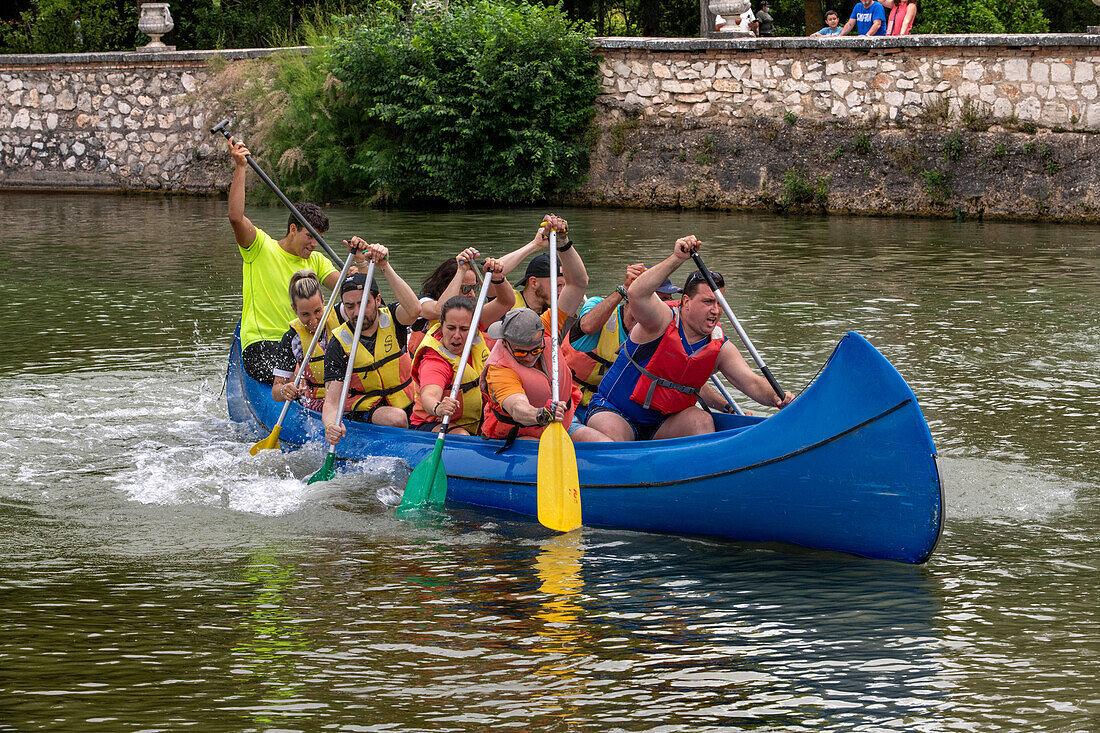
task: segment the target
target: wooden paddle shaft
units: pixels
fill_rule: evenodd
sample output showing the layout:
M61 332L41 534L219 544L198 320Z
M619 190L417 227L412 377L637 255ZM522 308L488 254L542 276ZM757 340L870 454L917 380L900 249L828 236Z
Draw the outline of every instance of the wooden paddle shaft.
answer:
M707 268L696 251L692 251L691 255L700 272L716 296L725 313L756 363L780 399L785 398L785 393L766 365L762 357L757 351L716 284L711 273Z
M245 157L250 166L293 214L300 223L313 237L327 254L334 264L338 264L340 259L324 239L304 217L271 179L254 160L250 154ZM228 141L232 138L227 128L230 120L226 119L210 130L212 134L222 133Z

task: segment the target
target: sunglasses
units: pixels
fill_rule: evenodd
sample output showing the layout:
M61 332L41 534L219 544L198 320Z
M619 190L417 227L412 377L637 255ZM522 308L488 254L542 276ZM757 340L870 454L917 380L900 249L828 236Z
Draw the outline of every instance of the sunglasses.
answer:
M706 283L706 279L702 272L696 270L689 275L685 283L684 290L689 289L694 283ZM710 273L715 283L719 289L724 288L724 279L721 273L711 270Z
M468 284L464 284L460 286L460 291L462 295L471 295L474 291L474 285Z
M510 349L513 356L517 358L523 358L529 356L537 356L543 353L545 347L541 345L530 349Z

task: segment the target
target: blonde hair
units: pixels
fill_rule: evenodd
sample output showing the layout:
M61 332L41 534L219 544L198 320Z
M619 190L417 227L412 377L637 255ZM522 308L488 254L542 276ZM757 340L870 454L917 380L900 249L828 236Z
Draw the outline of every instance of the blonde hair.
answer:
M295 272L292 276L289 282L289 295L293 308L299 299L308 299L320 293L320 283L318 277L313 271L303 269Z

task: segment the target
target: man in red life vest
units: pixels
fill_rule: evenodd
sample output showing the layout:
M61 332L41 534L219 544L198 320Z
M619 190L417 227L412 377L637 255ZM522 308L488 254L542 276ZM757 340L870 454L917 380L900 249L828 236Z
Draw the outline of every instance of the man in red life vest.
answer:
M622 441L671 438L714 432L712 415L696 406L699 391L717 369L731 384L761 404L783 407L794 398L790 391L779 401L767 380L750 368L736 347L726 340L719 325L722 311L717 298L700 273L694 271L686 280L678 309L668 306L654 291L684 263L701 244L694 236L677 239L672 256L641 274L627 290L635 323L614 364L603 378L598 391L590 401L587 425L612 439ZM724 284L719 273L713 273L720 289Z

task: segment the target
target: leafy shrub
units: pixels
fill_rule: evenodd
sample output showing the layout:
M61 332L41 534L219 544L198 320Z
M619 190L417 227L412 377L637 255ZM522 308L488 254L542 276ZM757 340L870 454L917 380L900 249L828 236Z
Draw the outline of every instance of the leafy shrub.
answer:
M314 54L277 56L275 68L258 66L246 73L233 63L211 92L224 89L233 108L251 110L252 145L276 166L286 187L298 197L327 201L365 198L380 202L531 202L577 185L587 169L590 129L597 86L597 64L582 30L555 8L478 0L467 5L405 18L398 7L382 3L361 17L332 19L306 33Z
M67 53L87 51L132 50L138 45L146 44L149 39L137 30L138 7L130 0L32 0L31 7L19 14L18 20L0 24L0 52L15 53ZM79 30L75 22L79 16Z
M925 0L919 7L913 33L1041 33L1048 31L1049 23L1039 6L1038 0Z
M796 206L814 206L823 207L827 204L829 176L820 176L815 180L811 180L808 172L803 172L796 167L792 167L783 173L783 194L777 202L778 209L785 211Z

